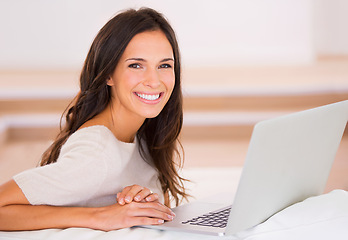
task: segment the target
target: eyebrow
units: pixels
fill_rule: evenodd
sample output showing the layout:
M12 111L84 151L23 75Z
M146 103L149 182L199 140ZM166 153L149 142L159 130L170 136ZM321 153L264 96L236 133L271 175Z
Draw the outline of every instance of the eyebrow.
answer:
M126 59L126 61L137 61L146 62L146 60L142 58L128 58L130 59ZM161 62L173 61L174 63L174 59L172 58L165 58L160 61Z

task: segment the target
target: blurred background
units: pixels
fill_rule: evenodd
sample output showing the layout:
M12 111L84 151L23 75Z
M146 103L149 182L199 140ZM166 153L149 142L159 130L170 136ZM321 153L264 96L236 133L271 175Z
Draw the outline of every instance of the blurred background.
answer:
M257 121L342 100L348 99L348 1L342 0L224 0L211 1L193 0L160 1L156 0L127 0L122 1L106 0L0 0L0 184L24 169L35 167L41 155L58 132L61 113L77 92L79 73L91 43L99 30L109 19L120 11L128 8L151 7L163 13L176 31L182 55L183 73L184 108L185 112L182 142L185 148L185 169L198 168L202 169L221 168L241 169L243 164L253 126ZM348 137L345 133L331 173L326 191L336 188L348 189Z

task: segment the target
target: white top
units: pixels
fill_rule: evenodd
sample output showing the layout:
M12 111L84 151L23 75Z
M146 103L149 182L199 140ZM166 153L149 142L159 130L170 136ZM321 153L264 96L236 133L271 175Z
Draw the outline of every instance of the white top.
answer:
M138 142L132 143L127 143L117 140L111 131L104 126L99 125L81 129L72 134L62 147L57 162L41 167L28 170L14 176L14 180L22 190L29 202L33 205L78 206L93 207L107 206L116 203L116 194L121 191L124 187L135 184L146 187L159 194L161 203L163 203L163 195L158 178L157 171L140 157Z

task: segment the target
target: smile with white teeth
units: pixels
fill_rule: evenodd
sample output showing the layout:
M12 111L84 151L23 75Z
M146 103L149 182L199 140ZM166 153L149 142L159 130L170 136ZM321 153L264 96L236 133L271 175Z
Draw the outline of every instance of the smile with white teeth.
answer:
M160 94L155 94L151 95L147 94L142 94L136 93L137 96L143 99L151 101L157 100L160 96Z

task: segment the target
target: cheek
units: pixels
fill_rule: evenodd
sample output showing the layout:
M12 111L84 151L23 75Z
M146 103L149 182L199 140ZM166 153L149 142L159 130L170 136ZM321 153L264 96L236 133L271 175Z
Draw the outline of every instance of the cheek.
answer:
M163 81L166 86L166 88L169 89L167 90L171 92L173 89L175 85L175 77L174 73L170 73L166 74L163 78Z
M122 92L128 92L132 90L135 86L139 84L141 77L140 75L133 72L127 72L123 74L122 75L118 80L116 84L117 85L116 88L117 89Z

